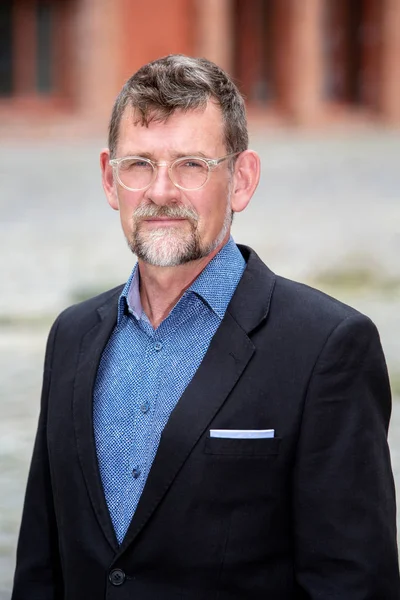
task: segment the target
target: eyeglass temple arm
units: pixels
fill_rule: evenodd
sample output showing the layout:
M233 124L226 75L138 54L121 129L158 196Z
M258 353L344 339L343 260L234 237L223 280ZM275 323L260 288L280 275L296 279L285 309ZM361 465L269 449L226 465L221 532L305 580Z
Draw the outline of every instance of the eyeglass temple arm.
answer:
M241 153L241 151L237 152L231 153L223 157L216 159L210 159L208 162L210 166L216 166L220 164L220 163Z

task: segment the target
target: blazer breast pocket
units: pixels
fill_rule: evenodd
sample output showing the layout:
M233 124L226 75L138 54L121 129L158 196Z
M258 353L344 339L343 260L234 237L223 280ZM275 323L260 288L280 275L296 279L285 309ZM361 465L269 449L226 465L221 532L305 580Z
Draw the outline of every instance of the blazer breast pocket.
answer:
M265 438L255 439L225 438L207 437L205 444L205 454L215 455L257 457L275 456L279 454L279 450L281 438Z

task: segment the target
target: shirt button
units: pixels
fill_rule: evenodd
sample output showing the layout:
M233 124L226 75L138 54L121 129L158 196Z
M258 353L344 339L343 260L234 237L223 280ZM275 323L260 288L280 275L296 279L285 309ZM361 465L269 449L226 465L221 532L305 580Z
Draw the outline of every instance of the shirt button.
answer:
M143 414L147 413L150 407L150 403L148 400L141 405L140 409Z
M141 473L140 469L138 468L133 468L132 471L132 475L134 478L135 479L139 478L139 477Z
M161 342L156 342L154 345L154 349L157 351L160 351L161 350L163 346Z
M113 586L119 586L123 584L125 580L126 576L123 570L119 569L113 569L109 574L109 580Z

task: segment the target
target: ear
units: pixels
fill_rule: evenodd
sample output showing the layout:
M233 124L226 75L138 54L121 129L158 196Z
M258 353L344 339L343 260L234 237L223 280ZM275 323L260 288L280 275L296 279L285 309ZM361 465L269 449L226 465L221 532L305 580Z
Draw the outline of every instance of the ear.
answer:
M246 150L239 155L236 161L233 179L233 184L231 196L231 204L233 212L241 212L246 208L258 185L260 174L260 159L257 153L251 150Z
M101 151L100 158L100 163L102 178L102 183L109 205L115 210L119 210L119 205L116 184L114 180L113 168L109 163L110 158L110 154L109 149L106 148Z

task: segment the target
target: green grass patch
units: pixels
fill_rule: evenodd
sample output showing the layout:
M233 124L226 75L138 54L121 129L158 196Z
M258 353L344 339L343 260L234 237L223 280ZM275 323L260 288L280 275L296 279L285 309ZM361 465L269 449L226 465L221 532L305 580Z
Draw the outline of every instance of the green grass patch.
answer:
M311 279L311 284L330 293L360 294L371 293L377 293L385 297L396 295L400 295L400 278L392 277L386 275L379 270L373 268L368 266L350 266L333 267L316 273Z
M101 287L94 285L85 287L77 288L70 293L69 298L71 304L79 303L98 295L109 289L116 286L112 285L102 284Z
M31 315L29 314L13 315L0 314L0 328L7 329L5 328L10 328L14 329L19 328L38 328L49 327L55 319L56 315Z
M400 372L394 372L390 373L390 381L392 393L393 396L400 398Z

